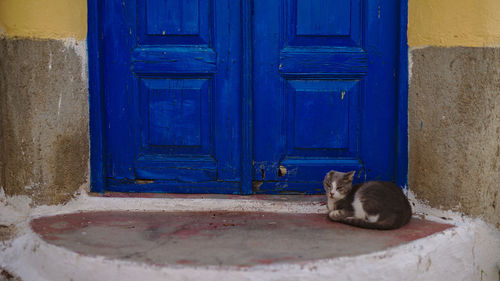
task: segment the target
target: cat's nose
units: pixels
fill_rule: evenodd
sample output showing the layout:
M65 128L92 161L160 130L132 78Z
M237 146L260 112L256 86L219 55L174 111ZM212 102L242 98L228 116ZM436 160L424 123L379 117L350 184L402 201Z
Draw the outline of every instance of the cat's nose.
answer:
M330 193L330 197L333 198L334 198L334 193L332 193L334 192Z

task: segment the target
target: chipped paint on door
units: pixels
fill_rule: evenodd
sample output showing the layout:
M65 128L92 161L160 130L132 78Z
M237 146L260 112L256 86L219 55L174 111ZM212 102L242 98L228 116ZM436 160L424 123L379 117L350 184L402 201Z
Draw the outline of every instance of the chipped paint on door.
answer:
M322 193L322 178L329 169L357 171L360 178L392 180L396 179L397 117L397 68L399 4L396 0L314 0L248 1L213 0L165 1L155 0L139 1L127 0L121 2L107 1L100 4L102 25L103 147L105 190L143 192L216 193Z

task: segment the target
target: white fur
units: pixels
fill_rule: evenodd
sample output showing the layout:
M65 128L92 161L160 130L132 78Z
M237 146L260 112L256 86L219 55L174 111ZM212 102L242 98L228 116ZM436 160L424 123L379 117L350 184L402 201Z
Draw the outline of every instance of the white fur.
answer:
M327 207L329 211L332 211L334 209L335 205L335 203L332 198L328 197L327 198Z
M332 181L332 187L331 194L333 197L335 201L342 199L346 196L342 194L337 191L337 183L334 181Z
M359 196L356 194L352 204L354 211L354 217L373 223L377 222L379 218L379 214L375 215L368 215L363 208L362 202L360 200Z
M367 215L363 208L362 203L357 195L358 194L356 194L352 204L352 206L354 210L354 216L359 219L366 219Z
M379 217L379 214L375 215L369 216L367 216L367 218L370 223L374 223L378 221Z
M330 212L329 215L331 218L335 218L340 216L341 215L341 211L339 210L334 210Z

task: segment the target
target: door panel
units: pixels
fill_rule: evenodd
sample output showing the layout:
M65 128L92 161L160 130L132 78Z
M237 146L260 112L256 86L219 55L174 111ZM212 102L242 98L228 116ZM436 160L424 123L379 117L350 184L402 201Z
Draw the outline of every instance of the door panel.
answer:
M362 23L362 0L281 0L281 9L284 16L284 21L281 27L284 36L283 44L286 46L338 46L361 47Z
M356 145L358 137L358 117L357 112L359 89L359 81L353 80L287 80L285 92L286 97L285 102L288 108L285 118L287 122L287 156L330 156L334 157L355 155L357 149Z
M170 0L166 1L156 0L148 0L146 1L138 1L138 31L140 44L175 44L198 45L204 44L211 45L212 41L212 35L215 30L213 13L211 17L211 11L217 7L214 0ZM217 5L225 3L218 1Z
M170 0L168 1L146 0L146 34L151 35L200 35L199 17L204 18L201 22L208 23L207 18L208 12L207 1L203 2L200 10L199 0ZM211 26L206 24L203 26Z
M106 136L108 189L116 189L134 191L164 191L187 192L239 193L241 145L240 132L240 59L241 55L240 24L240 13L230 13L240 9L238 1L222 0L150 0L144 1L129 0L125 1L106 1L105 9L111 16L103 18L104 32L104 66L105 102L107 122Z
M357 0L291 0L273 1L255 0L254 5L254 143L254 178L258 183L256 193L296 192L323 193L321 182L326 172L333 169L342 171L357 170L358 180L373 179L395 180L396 103L396 67L395 54L397 47L395 22L398 9L397 1Z
M144 99L145 106L142 110L149 113L147 116L143 115L145 123L143 127L143 132L148 138L145 137L145 143L154 146L171 146L200 147L200 151L209 152L210 140L209 130L210 126L210 110L209 106L210 96L208 84L209 79L143 79L141 88L144 92L140 94Z
M297 0L289 3L289 5L294 8L289 11L296 11L297 16L296 25L296 30L295 34L298 36L333 36L341 36L350 35L350 2L346 1L318 0L314 1L306 0ZM289 18L292 20L295 18L291 17Z

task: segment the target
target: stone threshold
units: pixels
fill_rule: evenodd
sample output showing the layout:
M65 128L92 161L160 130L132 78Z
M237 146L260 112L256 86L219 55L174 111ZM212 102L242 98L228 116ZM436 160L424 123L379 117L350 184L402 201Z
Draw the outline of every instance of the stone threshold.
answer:
M324 214L300 214L265 212L219 211L147 212L115 211L103 211L101 212L82 212L38 218L31 222L32 229L46 242L88 256L103 256L109 258L165 266L182 264L192 266L212 266L241 268L282 263L301 264L316 260L355 256L384 250L426 237L453 227L454 226L415 218L402 228L390 231L368 230L333 222Z

